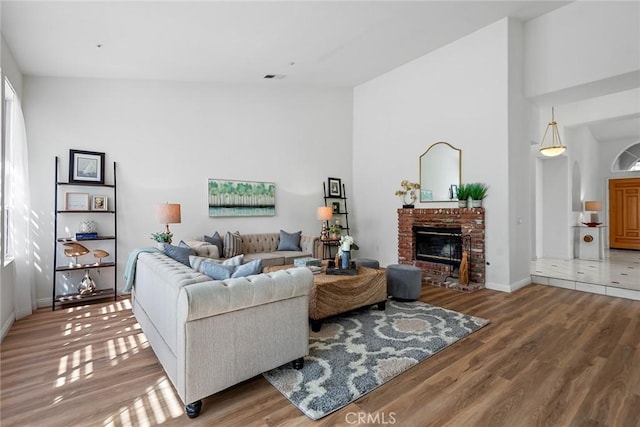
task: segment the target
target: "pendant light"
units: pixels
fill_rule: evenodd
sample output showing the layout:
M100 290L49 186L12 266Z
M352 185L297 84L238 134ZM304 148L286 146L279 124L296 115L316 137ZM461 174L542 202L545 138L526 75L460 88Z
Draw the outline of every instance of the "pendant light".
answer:
M542 155L549 157L554 157L560 155L568 148L562 144L560 138L559 132L557 127L557 123L554 118L554 109L552 106L552 120L548 124L542 139L539 150ZM546 136L549 132L550 127L551 128L552 140L551 145L544 146Z

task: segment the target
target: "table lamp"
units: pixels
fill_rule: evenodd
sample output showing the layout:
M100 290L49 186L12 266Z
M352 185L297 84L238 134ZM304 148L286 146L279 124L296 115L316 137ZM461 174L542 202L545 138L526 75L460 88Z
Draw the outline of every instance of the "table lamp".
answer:
M590 217L590 222L584 224L590 227L595 227L600 224L599 219L598 212L602 210L602 201L585 201L585 211L591 212Z
M181 208L180 204L174 204L167 203L163 204L158 204L154 206L155 217L156 221L161 224L165 224L165 234L170 234L169 224L181 223Z
M317 208L317 219L322 221L321 239L327 239L327 221L332 220L333 214L332 207L324 206Z

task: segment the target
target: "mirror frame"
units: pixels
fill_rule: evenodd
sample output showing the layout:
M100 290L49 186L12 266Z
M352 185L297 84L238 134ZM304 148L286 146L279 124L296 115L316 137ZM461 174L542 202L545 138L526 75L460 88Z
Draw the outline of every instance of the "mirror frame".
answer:
M437 146L441 145L445 145L457 152L458 158L458 180L457 185L459 186L461 182L462 160L462 150L453 146L447 142L443 141L439 141L431 145L419 158L419 166L420 188L420 195L419 199L421 203L436 202L457 202L457 198L449 199L439 199L427 200L423 199L423 194L422 190L423 186L423 175L422 171L423 165L423 158L428 154L430 150ZM425 185L428 183L424 183Z

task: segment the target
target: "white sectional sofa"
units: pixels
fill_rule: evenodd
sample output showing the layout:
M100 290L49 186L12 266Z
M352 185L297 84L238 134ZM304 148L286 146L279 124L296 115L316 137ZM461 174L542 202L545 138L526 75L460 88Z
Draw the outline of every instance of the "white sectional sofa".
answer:
M241 278L215 281L158 251L138 254L132 296L134 313L153 350L186 407L187 415L192 418L198 416L202 405L201 399L263 372L293 361L295 367L302 367L302 358L308 354L308 296L313 283L312 273L306 268L296 268Z

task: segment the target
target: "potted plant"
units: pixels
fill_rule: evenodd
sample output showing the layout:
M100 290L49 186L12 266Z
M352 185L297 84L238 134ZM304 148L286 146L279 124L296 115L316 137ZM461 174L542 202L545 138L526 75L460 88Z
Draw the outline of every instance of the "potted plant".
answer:
M482 207L482 200L486 197L488 188L487 184L481 183L473 183L468 185L469 187L469 195L472 200L472 207Z
M330 226L329 231L331 238L336 239L338 238L342 230L340 226L336 224L334 224Z
M396 191L394 195L400 196L403 202L403 208L413 208L416 198L415 190L419 189L420 185L417 183L413 183L406 180L402 180L400 186L401 184L401 189Z
M464 208L467 207L467 199L469 198L470 194L469 185L471 184L467 184L461 183L458 187L457 196L458 194L458 204L460 208Z
M164 243L169 244L172 242L172 238L173 234L172 233L160 232L156 232L151 234L151 239L157 242L160 249L164 249Z

